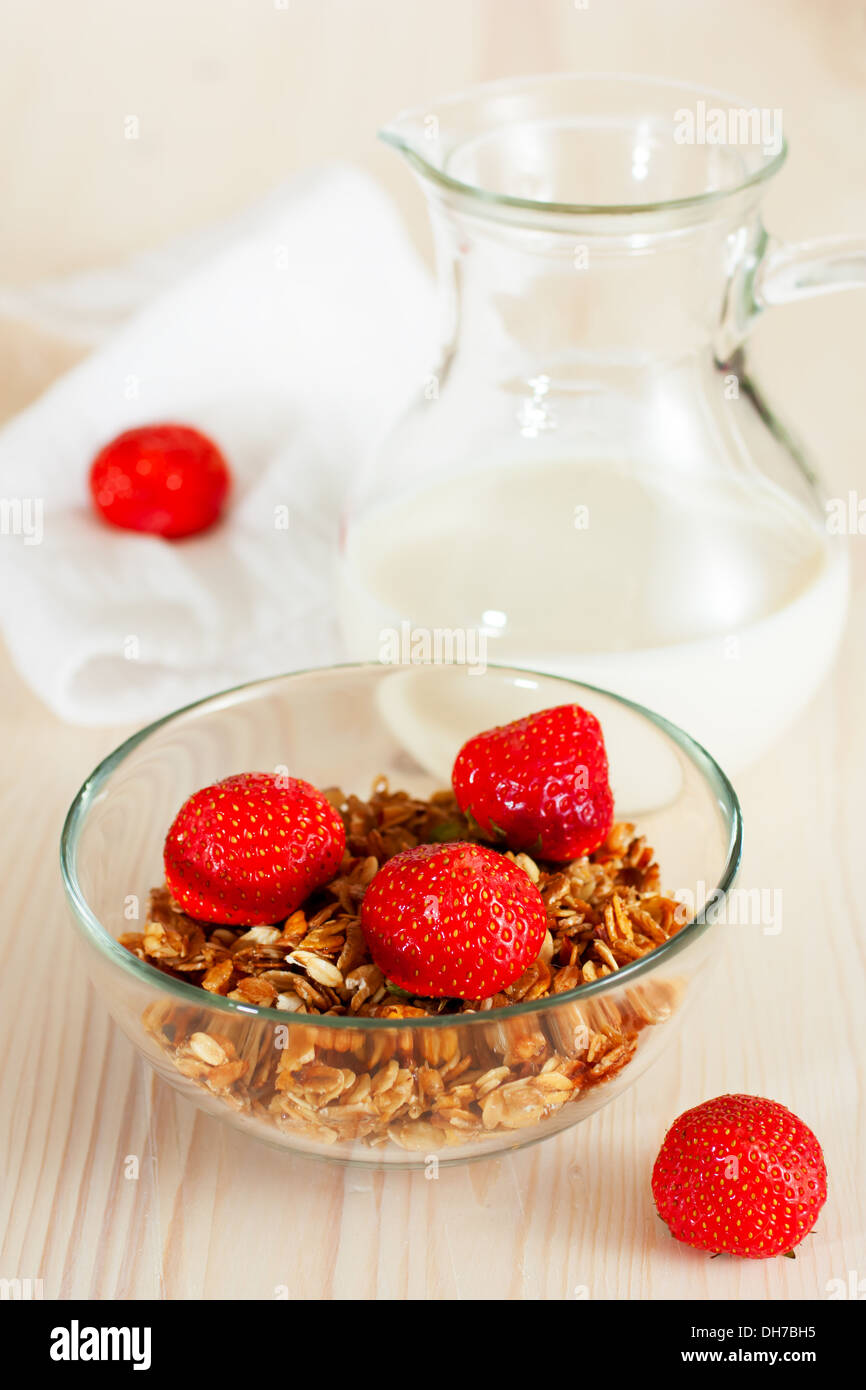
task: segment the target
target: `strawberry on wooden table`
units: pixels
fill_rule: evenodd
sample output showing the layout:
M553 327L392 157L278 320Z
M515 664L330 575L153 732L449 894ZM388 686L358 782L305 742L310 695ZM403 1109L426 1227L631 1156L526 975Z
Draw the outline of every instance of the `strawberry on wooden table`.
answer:
M713 1253L728 1253L749 1258L767 1258L790 1253L814 1225L827 1197L827 1174L821 1147L813 1133L797 1116L777 1102L748 1095L726 1095L705 1102L681 1115L669 1130L653 1167L652 1188L657 1210L677 1240Z
M374 877L361 904L361 925L374 962L394 984L418 997L487 998L514 982L539 955L547 931L545 906L540 893L524 871L503 855L475 843L456 842L444 845L423 844L395 855Z
M342 861L346 832L341 818L321 792L304 780L265 773L241 773L195 792L181 807L168 833L163 851L167 884L176 900L188 915L203 921L250 926L276 923L291 914L311 892L331 879Z
M473 818L485 836L502 838L513 850L525 850L547 860L565 862L591 853L605 841L613 822L613 796L610 788L607 757L600 725L592 713L573 703L542 711L475 736L466 743L457 756L452 775L453 791L462 810Z
M172 424L156 424L127 430L104 447L94 459L90 473L90 489L96 507L106 521L118 528L159 535L167 539L177 539L204 531L219 518L231 483L228 466L220 450L206 435L191 427Z

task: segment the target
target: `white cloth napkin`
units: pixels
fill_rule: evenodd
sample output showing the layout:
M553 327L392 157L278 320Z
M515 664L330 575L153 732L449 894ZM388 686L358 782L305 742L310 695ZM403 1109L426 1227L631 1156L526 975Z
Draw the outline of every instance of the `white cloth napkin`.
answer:
M147 720L205 694L247 679L331 661L341 654L332 599L337 531L344 487L414 391L421 389L432 355L434 320L433 285L386 197L358 171L338 168L296 182L217 236L182 244L177 257L152 258L135 291L117 275L81 277L65 296L56 288L40 297L37 317L84 316L89 336L103 345L0 432L0 497L5 505L0 543L0 622L17 668L47 704L66 721L91 724ZM228 457L236 483L225 520L208 534L178 543L111 529L93 514L87 488L88 467L98 448L126 427L158 421L189 423L212 435ZM135 307L142 286L166 286L115 332L109 329L124 305Z

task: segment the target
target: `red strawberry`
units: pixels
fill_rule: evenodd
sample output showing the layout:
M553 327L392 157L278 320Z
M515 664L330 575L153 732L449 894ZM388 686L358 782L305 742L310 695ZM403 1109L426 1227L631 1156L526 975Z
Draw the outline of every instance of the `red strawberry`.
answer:
M778 1102L746 1095L726 1095L705 1102L679 1116L667 1134L653 1168L652 1188L658 1212L676 1239L701 1249L759 1259L789 1253L813 1227L827 1197L826 1168L821 1148L810 1128Z
M225 458L215 444L198 430L180 425L165 424L134 428L118 436L101 450L91 466L90 488L96 507L109 523L123 529L156 534L171 539L187 536L210 527L220 515L231 481Z
M568 861L590 853L604 843L613 822L613 799L608 779L608 764L601 728L594 715L577 705L565 705L534 714L475 736L464 745L455 761L451 782L460 808L471 815L485 835L502 837L513 850L527 850L547 860Z
M291 914L313 890L332 878L340 864L346 843L343 821L321 792L305 781L264 773L243 773L197 791L181 807L166 837L164 856L167 885L185 912L199 920L252 926L275 923Z
M373 961L395 985L420 997L486 998L513 983L538 956L547 931L545 906L540 894L525 872L505 857L481 845L458 842L441 845L424 844L397 854L375 875L363 899L360 920Z

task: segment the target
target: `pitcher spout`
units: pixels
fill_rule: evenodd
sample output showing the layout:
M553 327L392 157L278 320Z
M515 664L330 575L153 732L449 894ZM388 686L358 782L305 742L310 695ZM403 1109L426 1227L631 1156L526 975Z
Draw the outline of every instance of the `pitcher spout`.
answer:
M441 135L440 118L435 111L428 108L414 108L401 111L377 132L381 140L404 156L418 173L429 176L445 173L444 156Z
M470 198L477 213L509 221L522 212L533 223L541 216L633 219L637 215L694 221L713 216L721 203L756 204L766 180L782 166L786 151L780 127L769 141L761 122L740 119L751 114L734 99L699 87L627 75L613 76L560 74L500 80L402 112L379 132L382 139L406 157L417 173L456 199ZM726 119L707 125L708 111ZM750 138L756 128L761 139Z

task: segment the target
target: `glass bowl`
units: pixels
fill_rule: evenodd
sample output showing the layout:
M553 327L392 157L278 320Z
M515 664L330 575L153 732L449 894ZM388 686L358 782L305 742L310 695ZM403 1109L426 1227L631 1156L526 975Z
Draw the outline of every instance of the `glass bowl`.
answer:
M578 1122L625 1090L659 1055L674 1036L721 940L720 908L738 870L742 820L735 792L719 766L694 740L660 717L622 698L571 680L509 668L367 664L308 671L249 684L195 703L137 733L102 762L81 788L68 813L61 841L61 867L72 914L87 951L90 976L115 1020L160 1076L206 1111L274 1147L345 1163L410 1167L465 1161L536 1142ZM448 785L455 752L471 734L540 709L574 701L594 711L605 731L618 820L633 820L657 853L663 889L688 903L688 923L665 944L616 972L563 994L486 1011L417 1019L342 1018L281 1012L208 994L141 961L118 943L118 936L141 928L150 888L162 883L163 838L179 806L192 791L239 771L275 769L363 796L378 777L421 797Z

